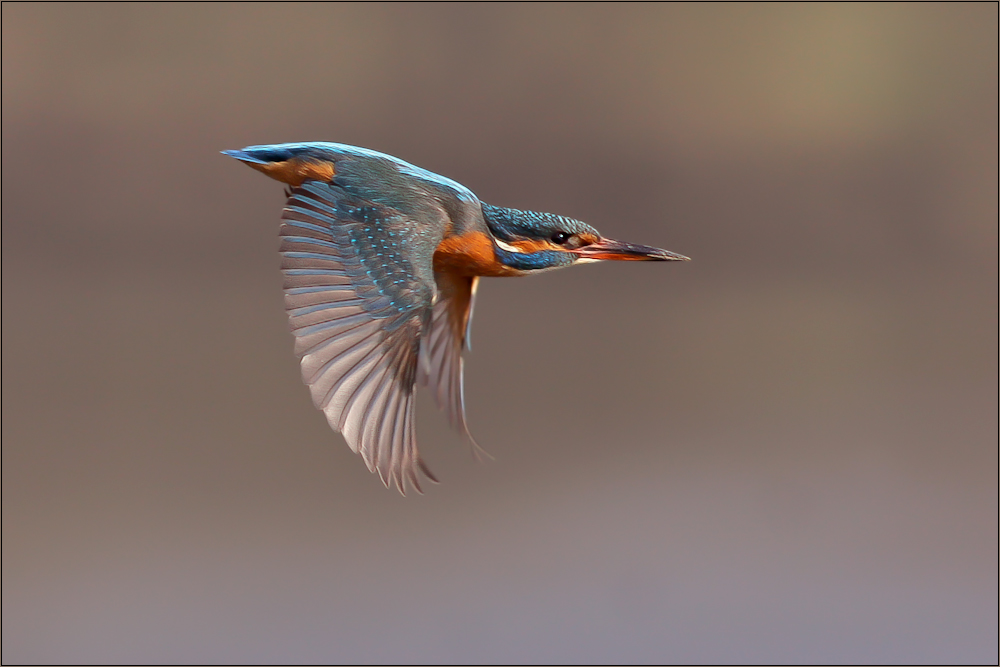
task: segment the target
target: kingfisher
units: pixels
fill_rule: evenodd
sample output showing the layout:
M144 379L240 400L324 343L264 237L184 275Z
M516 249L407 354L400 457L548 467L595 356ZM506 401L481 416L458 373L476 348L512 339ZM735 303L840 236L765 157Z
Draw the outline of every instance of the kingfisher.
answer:
M642 261L677 261L689 258L663 249L610 240L586 223L568 217L489 205L461 184L387 154L339 143L312 142L254 146L222 152L287 185L279 235L285 304L304 381L317 408L387 487L392 483L405 496L407 483L421 494L420 475L438 483L418 453L414 427L414 396L417 385L427 387L453 427L471 443L474 452L481 453L466 424L463 385L463 352L469 348L469 332L479 278L529 275L576 264L609 260Z

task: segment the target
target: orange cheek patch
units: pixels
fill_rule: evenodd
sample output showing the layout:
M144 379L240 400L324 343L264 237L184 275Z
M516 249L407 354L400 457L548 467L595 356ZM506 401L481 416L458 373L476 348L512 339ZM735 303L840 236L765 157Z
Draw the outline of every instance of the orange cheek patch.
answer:
M248 165L274 179L297 187L307 180L314 180L328 182L332 180L335 175L334 163L330 162L305 160L294 158L290 160L260 164L247 162Z
M563 250L560 246L546 240L517 240L509 243L523 253L533 253L548 250Z
M534 240L532 239L520 239L509 243L523 253L533 253L552 250L565 252L568 248L545 239ZM591 234L580 234L578 237L583 245L597 243L601 237Z

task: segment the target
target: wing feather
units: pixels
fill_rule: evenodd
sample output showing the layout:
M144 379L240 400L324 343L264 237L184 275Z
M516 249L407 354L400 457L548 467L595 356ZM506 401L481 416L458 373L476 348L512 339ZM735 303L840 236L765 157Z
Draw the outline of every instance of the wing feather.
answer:
M439 408L444 411L453 427L469 441L477 458L490 455L478 445L468 429L465 415L464 394L464 362L462 356L463 350L468 348L468 338L478 278L436 273L435 277L439 290L438 299L433 307L429 330L421 350L420 376L419 381L431 391Z
M422 234L420 243L398 243L416 223L395 209L354 197L332 183L309 181L291 190L282 216L281 251L286 307L303 378L317 407L323 411L332 429L342 433L348 444L387 485L393 482L404 495L407 484L420 491L419 473L436 482L419 455L413 426L414 400L421 338L431 321L435 288L430 259L439 240L433 231Z

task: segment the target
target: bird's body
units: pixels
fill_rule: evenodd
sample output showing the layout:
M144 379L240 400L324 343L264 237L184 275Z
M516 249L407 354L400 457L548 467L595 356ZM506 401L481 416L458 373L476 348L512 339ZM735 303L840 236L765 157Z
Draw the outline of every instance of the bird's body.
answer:
M318 408L386 485L393 481L402 493L407 479L419 491L418 470L436 482L418 455L413 426L413 396L417 383L427 386L454 426L473 442L465 422L462 383L462 351L466 348L477 283L480 276L515 276L602 259L679 260L687 258L659 249L610 241L586 224L566 217L490 206L461 184L385 154L348 145L318 142L250 147L225 153L290 186L280 231L286 305L305 381Z

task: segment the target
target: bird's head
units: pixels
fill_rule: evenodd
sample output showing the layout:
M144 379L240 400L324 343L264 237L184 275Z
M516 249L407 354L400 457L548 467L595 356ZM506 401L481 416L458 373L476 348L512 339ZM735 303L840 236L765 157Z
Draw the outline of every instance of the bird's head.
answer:
M537 271L563 267L576 263L609 260L654 261L682 261L690 258L663 249L620 242L602 237L598 231L586 223L559 215L498 207L483 203L484 218L495 240L497 260L506 266L517 271Z

